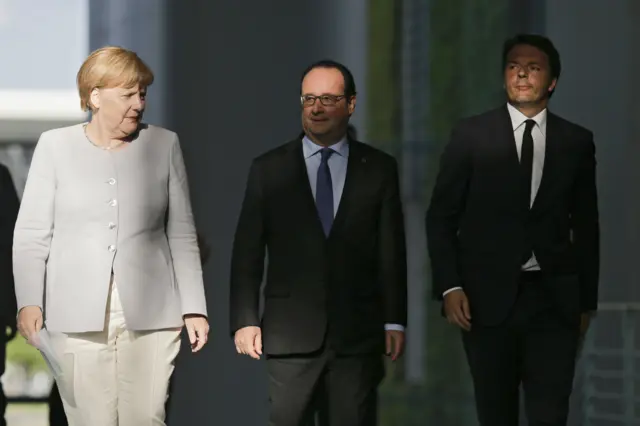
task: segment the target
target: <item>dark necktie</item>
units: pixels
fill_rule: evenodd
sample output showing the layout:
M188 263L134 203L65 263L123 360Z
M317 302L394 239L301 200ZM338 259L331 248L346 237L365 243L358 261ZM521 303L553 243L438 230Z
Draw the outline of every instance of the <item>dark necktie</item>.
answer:
M523 194L526 205L526 210L529 211L531 204L532 171L533 167L533 158L534 150L532 133L532 129L536 123L531 119L526 121L526 125L523 137L522 144L520 162L522 173ZM528 241L523 251L522 264L524 264L533 256L532 248L529 241Z
M329 148L323 148L321 151L321 164L317 171L316 192L316 204L318 212L323 228L325 235L328 236L334 219L334 209L333 188L331 174L328 164L329 157L335 152Z
M521 160L520 162L522 171L524 195L526 203L527 209L529 209L531 204L531 195L532 179L533 161L534 149L532 133L532 129L536 123L534 120L527 120L522 142L521 155Z

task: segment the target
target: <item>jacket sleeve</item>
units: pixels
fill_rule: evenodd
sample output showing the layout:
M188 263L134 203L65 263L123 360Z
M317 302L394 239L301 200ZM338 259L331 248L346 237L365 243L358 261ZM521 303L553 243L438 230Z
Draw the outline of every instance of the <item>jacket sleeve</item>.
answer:
M400 190L397 162L393 158L386 182L382 203L379 223L380 251L379 256L380 278L384 294L384 302L385 306L384 319L386 325L398 325L406 327L407 323L407 270L406 243L403 211Z
M167 235L180 296L183 315L194 314L207 315L207 310L202 271L202 267L190 197L187 175L178 136L176 135L171 148L169 167L169 195L167 225Z
M453 131L450 141L447 145L441 157L439 171L426 217L426 225L428 248L431 263L434 297L442 298L443 293L450 289L457 287L463 287L457 268L458 262L457 245L459 222L465 205L468 186L472 171L468 141L464 133L462 125L458 125Z
M233 335L238 329L249 326L260 326L259 309L260 289L263 278L266 248L265 229L263 217L263 194L260 175L259 163L254 161L250 169L243 201L233 243L231 267L230 298L230 331Z
M53 140L46 131L41 136L34 151L20 207L15 226L13 244L13 270L18 311L27 306L37 306L43 309L44 287L46 265L49 255L54 226L54 206L56 190L56 175L52 144Z

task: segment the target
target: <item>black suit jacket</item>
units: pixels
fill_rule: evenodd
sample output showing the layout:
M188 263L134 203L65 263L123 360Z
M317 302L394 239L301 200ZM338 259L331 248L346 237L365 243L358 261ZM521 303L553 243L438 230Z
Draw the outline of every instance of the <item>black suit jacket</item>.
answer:
M440 168L426 220L429 249L432 266L434 290L438 296L452 287L462 286L469 298L473 321L490 325L499 323L506 318L516 299L523 253L531 246L544 276L544 284L550 298L560 310L575 319L578 313L597 309L599 264L599 223L597 202L595 146L592 132L548 112L545 158L541 183L533 205L530 211L521 182L521 173L511 121L507 108L504 106L483 114L462 120L453 131L451 139L442 156Z
M230 307L230 325L232 333L245 326L262 326L264 353L275 355L310 353L320 349L326 341L339 352L360 353L384 350L384 323L406 324L406 256L404 226L396 160L373 147L350 140L346 182L329 238L324 236L309 182L300 137L258 157L252 163L234 241L231 272ZM265 260L265 250L268 254L263 317L259 316L259 298Z
M9 171L4 165L0 165L0 318L4 324L10 324L15 322L15 317L17 313L16 299L14 285L12 262L12 251L13 233L19 208L19 200Z

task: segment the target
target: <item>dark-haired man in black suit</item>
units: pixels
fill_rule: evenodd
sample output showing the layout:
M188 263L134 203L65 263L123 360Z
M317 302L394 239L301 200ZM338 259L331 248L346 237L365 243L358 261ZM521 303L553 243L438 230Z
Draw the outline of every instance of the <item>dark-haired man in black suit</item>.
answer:
M303 135L253 160L234 241L231 276L230 323L237 351L257 359L265 353L269 372L270 426L299 426L313 406L317 391L322 390L329 426L371 426L375 424L376 390L383 376L383 353L396 360L403 350L406 319L406 260L404 226L396 161L389 155L349 137L346 127L357 102L353 76L344 65L331 61L322 61L312 65L303 73L301 95ZM268 255L264 315L259 317L258 304L266 251Z
M518 424L518 387L523 385L527 418L530 426L565 426L567 421L568 408L579 341L597 307L599 263L599 219L597 203L595 146L592 132L547 111L547 104L555 89L560 73L560 56L550 40L538 35L520 35L506 41L503 51L504 83L509 103L494 110L461 121L456 127L442 157L440 169L427 216L427 230L435 290L443 302L447 319L463 329L463 340L474 384L478 416L482 426L513 426Z

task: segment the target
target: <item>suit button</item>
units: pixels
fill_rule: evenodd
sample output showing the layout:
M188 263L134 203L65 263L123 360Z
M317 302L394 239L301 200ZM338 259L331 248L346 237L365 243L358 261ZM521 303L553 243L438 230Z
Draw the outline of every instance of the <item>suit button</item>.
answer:
M107 182L109 183L107 184L114 185L115 185L116 181L116 179L112 178L110 178Z
M111 221L108 225L108 228L111 230L115 228L116 226L116 224L112 222Z
M109 205L113 207L117 206L117 201L116 199L112 199L111 201L110 199Z
M116 248L115 245L111 245L108 247L108 251L112 253L115 252Z

